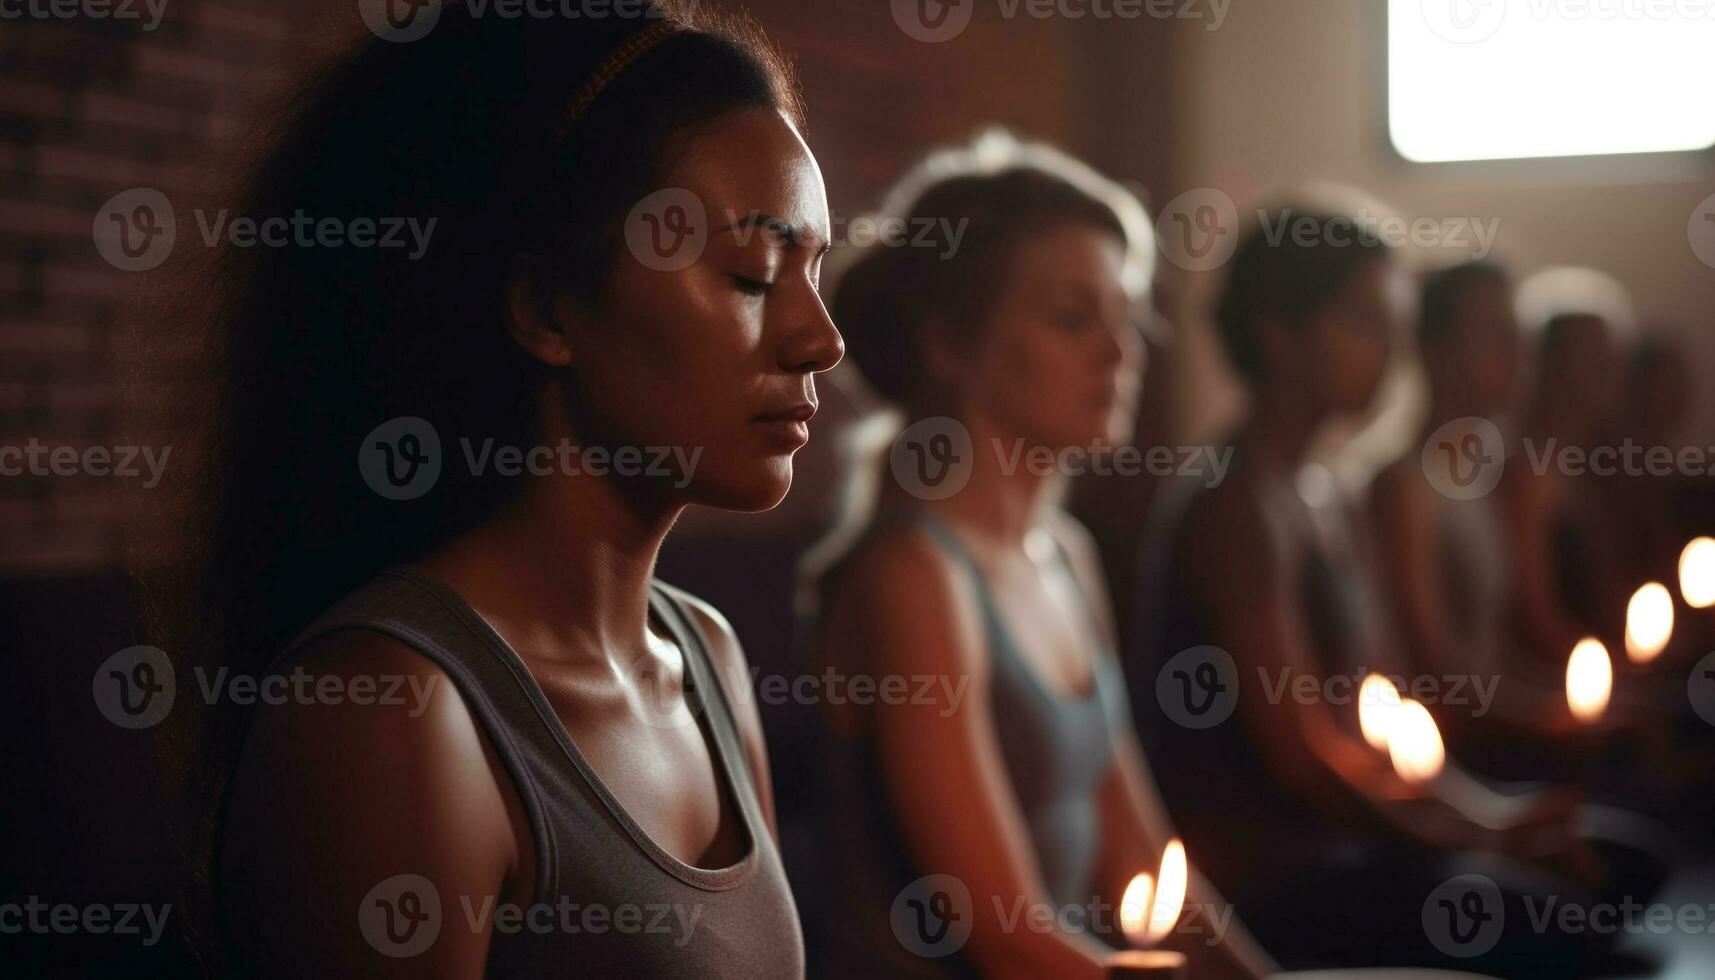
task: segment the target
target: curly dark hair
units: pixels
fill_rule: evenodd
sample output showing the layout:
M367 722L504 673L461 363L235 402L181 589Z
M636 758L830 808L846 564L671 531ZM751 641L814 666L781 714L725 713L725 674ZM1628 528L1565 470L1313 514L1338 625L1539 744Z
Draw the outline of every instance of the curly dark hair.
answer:
M209 369L205 400L191 410L199 425L184 441L206 449L181 486L190 525L177 530L182 551L151 586L152 630L181 667L258 675L315 615L391 563L410 560L489 517L517 484L446 469L433 493L409 501L384 500L363 483L356 457L364 434L396 416L421 416L438 428L518 445L532 437L532 397L545 372L507 335L508 292L520 283L543 302L570 291L600 310L631 208L665 177L691 136L728 113L752 109L777 110L803 129L801 96L791 66L748 19L688 14L651 1L629 18L487 18L449 1L431 34L407 44L369 38L296 87L278 113L232 213L260 219L301 214L348 223L410 217L436 222L422 253L387 248L223 248L161 319L171 344L196 351ZM182 841L192 878L186 898L191 946L211 962L223 954L207 911L220 814L247 716L241 707L195 704L176 712L166 736L194 818ZM636 58L569 127L569 108L590 75L626 38L671 16L688 26Z

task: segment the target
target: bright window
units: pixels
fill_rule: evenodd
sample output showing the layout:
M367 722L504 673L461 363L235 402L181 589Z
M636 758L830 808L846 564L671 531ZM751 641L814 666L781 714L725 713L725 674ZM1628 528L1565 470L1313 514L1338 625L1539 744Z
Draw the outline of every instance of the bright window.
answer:
M1698 150L1715 146L1715 0L1389 0L1389 113L1392 143L1404 157L1421 162L1571 156Z

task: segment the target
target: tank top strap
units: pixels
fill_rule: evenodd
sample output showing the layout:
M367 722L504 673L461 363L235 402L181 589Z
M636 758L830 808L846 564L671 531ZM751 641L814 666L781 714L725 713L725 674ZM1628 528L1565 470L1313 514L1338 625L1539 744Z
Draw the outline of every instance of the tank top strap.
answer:
M652 585L652 602L663 621L675 635L684 654L693 710L706 711L710 730L718 757L715 762L725 770L738 802L745 810L746 823L753 833L765 833L766 823L756 789L757 783L727 688L723 683L706 635L698 624L686 592L657 580ZM739 691L748 690L749 677L726 678Z
M269 674L284 671L314 641L340 630L360 629L381 633L409 646L448 675L512 779L531 828L536 858L537 893L550 895L558 889L559 860L547 802L551 793L537 776L543 761L561 754L548 724L519 724L520 720L539 714L523 664L490 639L493 630L465 603L448 594L445 586L408 566L391 566L320 615L285 648L269 667ZM557 718L542 719L556 725Z
M977 596L985 627L991 641L1010 650L1010 639L986 577L972 554L949 524L927 511L918 510L913 513L913 524L935 541L968 575Z

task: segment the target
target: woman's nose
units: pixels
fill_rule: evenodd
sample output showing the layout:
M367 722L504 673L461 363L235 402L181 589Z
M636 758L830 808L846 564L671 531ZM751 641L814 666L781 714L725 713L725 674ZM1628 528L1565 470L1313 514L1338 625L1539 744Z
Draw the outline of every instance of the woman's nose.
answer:
M844 341L817 293L811 292L802 312L795 312L792 321L793 325L782 343L780 353L780 367L794 373L814 373L830 370L843 358L845 351Z

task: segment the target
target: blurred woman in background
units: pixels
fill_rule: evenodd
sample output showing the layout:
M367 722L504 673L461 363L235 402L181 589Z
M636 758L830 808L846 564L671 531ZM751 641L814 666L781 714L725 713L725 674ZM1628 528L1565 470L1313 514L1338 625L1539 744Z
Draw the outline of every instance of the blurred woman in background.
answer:
M1040 452L1098 453L1125 440L1142 369L1135 313L1148 288L1152 240L1138 201L1090 169L1055 152L991 135L969 148L937 154L896 188L885 214L969 223L955 249L875 246L840 278L835 307L868 384L904 410L908 423L874 517L848 554L825 575L817 631L821 662L853 678L934 678L928 689L894 701L829 706L834 745L830 757L828 907L821 913L818 975L1099 978L1113 946L1112 913L1133 875L1156 871L1172 833L1131 730L1100 569L1089 537L1059 506L1063 477L1041 465ZM1196 976L1259 976L1268 964L1234 922L1223 936L1204 920L1195 939L1179 934L1168 944L1194 951ZM909 914L890 918L890 907L915 902L917 914L940 902L943 925L967 923L968 939L928 951L936 925L912 937ZM932 874L957 882L937 895L915 895L907 885ZM1047 930L1008 916L1054 914ZM1196 880L1189 902L1211 902L1209 890ZM952 892L968 893L969 906L946 906Z
M1561 739L1582 727L1572 716L1563 691L1564 663L1528 665L1513 657L1509 615L1513 584L1505 521L1495 483L1507 461L1503 431L1510 429L1523 346L1510 277L1499 266L1473 261L1427 275L1419 297L1417 347L1427 381L1428 405L1417 439L1369 485L1368 521L1377 541L1383 583L1411 669L1428 675L1490 678L1505 674L1486 713L1445 712L1438 718L1453 754L1491 774L1508 778L1543 778L1555 772Z
M790 977L804 973L799 922L774 841L767 763L738 645L717 611L653 578L657 549L687 505L766 510L785 495L816 399L813 376L839 361L843 345L816 292L831 224L819 170L800 135L804 116L785 64L753 27L687 24L652 4L610 19L480 17L449 4L432 34L409 45L370 39L305 90L239 213L358 220L407 215L435 219L425 250L239 249L225 256L212 340L222 371L200 559L180 642L207 670L259 678L301 670L351 698L271 701L251 711L223 698L201 721L195 777L211 797L200 859L221 918L225 976ZM696 252L666 252L634 210L664 187L737 225L715 222ZM626 924L626 913L669 907L695 917L672 928ZM663 209L654 226L695 234L700 219ZM676 450L666 470L623 463L660 447ZM532 469L507 472L501 453L522 453ZM590 928L583 909L603 910L612 928ZM543 463L579 452L577 468Z
M1347 216L1285 206L1262 212L1263 222L1247 231L1227 267L1215 317L1227 356L1253 397L1231 440L1234 456L1224 483L1164 501L1152 524L1136 645L1128 654L1134 702L1177 825L1213 880L1285 965L1298 968L1455 962L1430 945L1422 909L1436 887L1460 869L1447 857L1466 850L1487 852L1486 873L1503 881L1534 880L1558 894L1579 891L1575 885L1506 865L1505 857L1587 862L1566 828L1572 800L1559 796L1506 798L1488 790L1432 751L1428 768L1399 772L1361 724L1362 680L1371 673L1410 676L1396 655L1368 540L1328 468L1309 463L1313 443L1329 422L1367 411L1388 363L1402 303L1389 248ZM1476 966L1563 970L1578 951L1518 927L1524 909L1509 904L1507 939ZM1159 678L1183 675L1187 714L1169 708L1174 687L1158 690ZM1476 696L1466 687L1464 705L1444 710L1472 710Z

